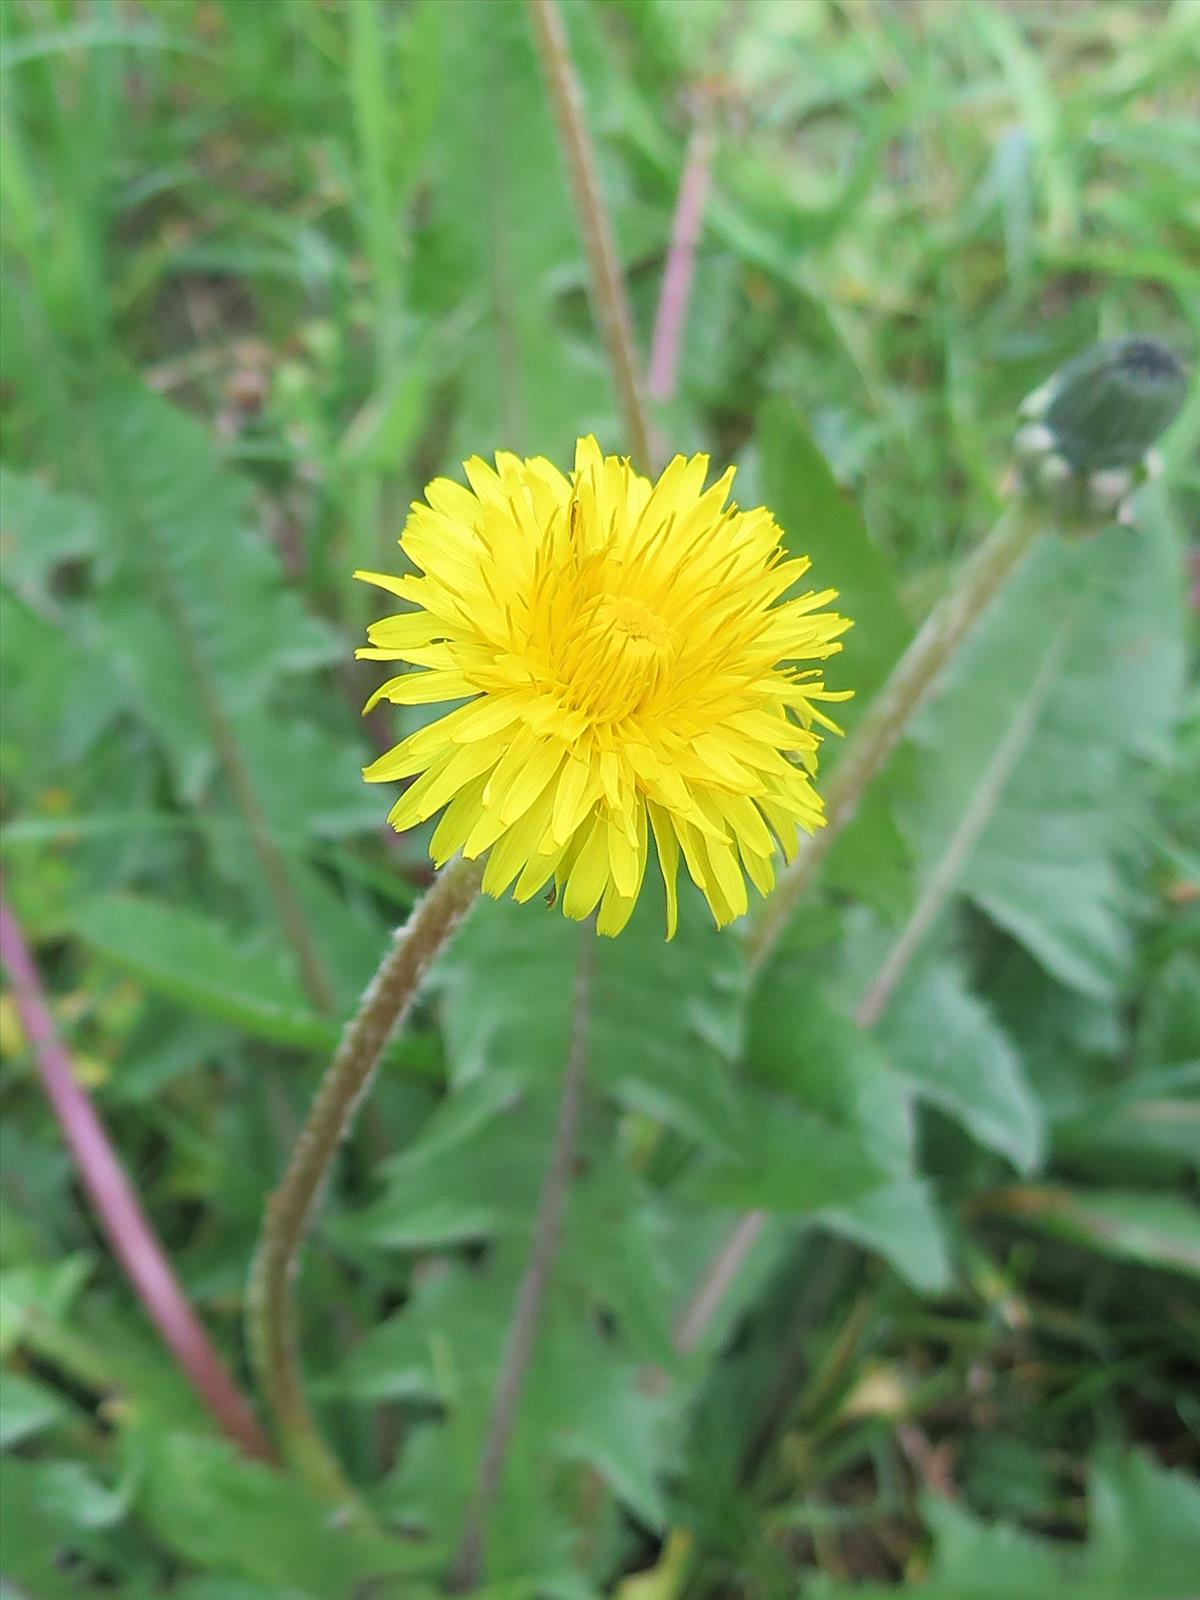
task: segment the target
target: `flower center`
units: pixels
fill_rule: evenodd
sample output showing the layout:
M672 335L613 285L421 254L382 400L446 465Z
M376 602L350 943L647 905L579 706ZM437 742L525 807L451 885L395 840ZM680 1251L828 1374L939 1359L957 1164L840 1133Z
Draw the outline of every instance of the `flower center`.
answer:
M614 721L633 713L661 682L675 660L677 647L674 634L657 614L635 597L601 595L589 606L564 661L570 686L570 697L576 707L589 713L596 721Z
M655 655L673 652L673 635L662 619L637 598L604 596L597 608L591 631L607 639L610 651L624 654L631 650L646 652Z

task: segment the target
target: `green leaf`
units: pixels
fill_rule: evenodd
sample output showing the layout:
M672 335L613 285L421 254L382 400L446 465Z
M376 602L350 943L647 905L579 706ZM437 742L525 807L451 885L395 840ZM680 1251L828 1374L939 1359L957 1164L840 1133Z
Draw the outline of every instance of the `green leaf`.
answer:
M338 1026L312 1011L296 982L272 956L241 951L227 928L199 914L133 895L105 895L86 902L75 912L74 930L87 945L155 989L204 1014L230 1023L252 1036L283 1044L326 1049L337 1043Z
M6 1356L22 1341L32 1324L44 1320L56 1321L66 1317L77 1300L90 1269L90 1257L79 1254L63 1257L52 1263L31 1263L7 1267L0 1275L0 1356Z
M329 1226L330 1236L354 1249L420 1250L495 1239L529 1248L537 1201L546 1168L559 1099L557 1084L517 1087L500 1077L475 1082L443 1103L410 1150L387 1164L383 1194L369 1206ZM582 1308L589 1305L626 1333L640 1358L669 1366L674 1359L670 1333L670 1315L674 1286L663 1240L662 1202L612 1151L614 1128L606 1115L576 1154L576 1175L568 1194L558 1279L577 1290Z
M764 500L782 528L789 553L812 557L811 583L817 588L834 587L838 592L836 608L855 623L844 639L844 654L828 665L828 680L837 687L854 687L855 699L838 711L839 719L850 728L907 644L912 632L889 563L871 539L856 503L837 483L826 460L791 403L775 397L764 406L757 423ZM831 759L836 760L836 742L827 746Z
M889 561L873 541L855 500L840 486L792 402L777 396L763 406L756 424L763 498L782 528L789 553L812 557L811 584L820 590L831 586L839 592L833 607L855 624L842 640L843 652L827 664L826 679L832 688L853 688L854 699L833 709L840 725L850 731L907 645L912 632ZM888 798L877 788L866 796L864 807L831 852L823 876L830 885L849 890L872 903L895 903L908 853L889 811ZM830 736L822 749L822 773L834 770L842 741Z
M337 1237L351 1241L364 1240L379 1248L406 1250L440 1247L490 1237L505 1229L523 1228L533 1213L550 1144L557 1106L553 1090L521 1091L502 1075L477 1081L443 1103L411 1149L387 1164L385 1190L378 1200L335 1227ZM447 1124L458 1126L458 1137L448 1136Z
M1109 1255L1200 1277L1200 1208L1185 1198L1162 1194L1033 1186L1001 1191L987 1198L987 1209L1011 1216L1055 1235Z
M663 1404L645 1392L640 1363L631 1360L618 1332L602 1333L594 1317L579 1314L572 1288L559 1277L551 1287L507 1460L503 1496L491 1526L489 1578L561 1574L569 1541L561 1510L562 1466L582 1460L595 1469L643 1523L661 1527L666 1512L658 1482L666 1445ZM492 1255L481 1267L445 1266L421 1279L407 1308L371 1332L336 1375L333 1386L365 1398L396 1396L442 1404L447 1420L414 1428L400 1470L385 1491L390 1510L401 1522L422 1528L438 1545L451 1543L470 1494L525 1249L521 1246ZM559 1465L558 1494L547 1470L549 1460Z
M916 1600L1081 1600L1191 1600L1200 1563L1200 1491L1185 1474L1166 1471L1146 1457L1132 1454L1122 1459L1102 1451L1090 1472L1090 1532L1082 1548L1062 1546L1002 1522L984 1523L962 1505L927 1495L922 1506L934 1537L935 1553L928 1579L902 1588L816 1583L812 1592L822 1600L888 1600L899 1593Z
M0 1449L4 1449L52 1426L68 1413L61 1399L45 1386L5 1370L0 1373Z
M754 989L748 1023L746 1058L753 1073L790 1095L798 1106L852 1132L884 1170L897 1177L909 1171L912 1151L912 1130L908 1088L876 1041L834 1008L813 983L800 983L780 965L767 971Z
M958 971L945 961L919 972L899 989L878 1026L878 1035L894 1066L908 1078L924 1098L953 1116L982 1144L1009 1158L1022 1172L1037 1166L1045 1139L1040 1108L1025 1079L1018 1054L981 1001L967 990Z
M315 1499L296 1479L238 1456L230 1445L187 1434L146 1431L132 1438L129 1445L138 1464L137 1507L166 1546L213 1576L230 1575L277 1586L288 1594L320 1600L350 1600L373 1579L386 1594L385 1575L394 1581L414 1560L399 1542L357 1534L337 1525L327 1506Z
M1120 986L1128 967L1128 933L1117 860L1137 804L1136 761L1164 754L1176 712L1182 663L1177 559L1168 527L1158 522L1137 533L1122 527L1071 546L1049 538L1035 548L966 644L944 691L919 719L915 736L924 754L913 794L903 802L904 819L926 882L944 876L1012 933L1062 982L1101 996Z
M39 1497L44 1508L62 1525L85 1529L103 1529L111 1527L123 1520L129 1509L133 1486L131 1476L112 1488L105 1487L81 1462L65 1460L45 1463L40 1472Z
M1135 1452L1123 1457L1106 1450L1097 1457L1090 1476L1090 1534L1084 1566L1099 1590L1105 1585L1113 1600L1136 1594L1146 1600L1179 1600L1194 1593L1200 1565L1200 1491L1193 1476L1162 1469L1152 1458Z
M880 1186L890 1175L873 1150L868 1136L798 1109L778 1096L760 1095L751 1099L749 1113L754 1131L752 1146L741 1159L709 1163L686 1180L686 1192L710 1204L797 1214L843 1205Z
M118 556L117 577L101 597L98 614L112 662L170 759L180 793L194 799L202 789L214 759L214 717L235 731L244 715L262 708L276 685L343 656L346 646L327 625L310 616L285 582L275 552L253 529L248 487L219 463L209 435L198 423L150 393L130 385L115 388L105 395L101 415L105 448L107 537Z
M1138 1173L1165 1171L1169 1173L1200 1169L1200 1060L1180 1066L1138 1073L1110 1089L1082 1094L1076 1110L1058 1120L1054 1128L1054 1146L1069 1159L1073 1170L1083 1169L1111 1182L1123 1182L1122 1167L1131 1164Z
M125 708L128 696L111 667L92 647L93 627L74 610L61 627L5 588L0 590L0 684L2 688L2 733L6 782L24 797L44 785L59 786L78 775L78 767ZM86 682L89 693L81 695L80 686Z
M0 1519L3 1523L5 1580L13 1585L12 1596L36 1595L39 1600L61 1600L86 1594L81 1578L63 1570L63 1554L76 1543L71 1526L63 1527L53 1508L46 1505L43 1499L45 1464L16 1458L6 1458L0 1478Z
M0 468L0 550L3 554L4 582L25 599L44 602L50 599L50 583L57 568L94 555L98 539L98 516L94 503L82 497L53 490L36 477Z
M944 1292L952 1280L951 1263L946 1227L928 1182L906 1176L822 1213L819 1221L832 1231L882 1255L900 1275L922 1294L935 1295Z
M492 441L523 453L541 452L562 463L569 462L577 435L591 431L611 441L617 428L607 368L594 344L574 334L559 302L564 290L583 285L583 255L552 120L522 8L512 0L494 0L490 5L462 7L439 31L439 56L428 65L439 87L438 137L430 147L431 215L418 237L413 273L416 295L424 310L456 320L441 362L457 361L464 378L454 418L452 459L489 449Z
M597 939L588 1031L589 1081L627 1106L666 1120L693 1139L726 1148L740 1137L740 1118L729 1075L740 1041L744 983L737 939L715 930L693 894L681 895L680 931L672 942L665 941L661 902L648 891L619 939ZM456 939L440 968L447 1053L455 1082L498 1073L514 1081L559 1081L567 1055L575 974L581 937L594 937L545 907L484 900Z

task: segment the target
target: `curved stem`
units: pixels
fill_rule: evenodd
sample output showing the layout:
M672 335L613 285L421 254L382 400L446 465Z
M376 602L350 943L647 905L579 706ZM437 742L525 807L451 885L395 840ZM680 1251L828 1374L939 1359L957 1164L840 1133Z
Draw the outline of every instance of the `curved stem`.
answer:
M633 325L610 218L603 200L583 110L582 96L557 0L525 0L533 37L545 81L573 196L590 273L593 306L608 355L631 456L638 470L649 472L651 460L650 435L641 391Z
M571 1036L558 1114L548 1166L542 1183L529 1257L519 1285L495 1387L473 1494L452 1568L451 1587L454 1592L467 1592L479 1584L484 1554L487 1519L501 1487L504 1462L533 1350L550 1276L559 1249L563 1217L578 1138L587 1061L587 1038L595 957L593 925L589 921L583 928L573 1000Z
M0 962L10 978L16 1008L32 1051L41 1082L106 1236L140 1302L216 1424L251 1457L270 1462L274 1454L248 1403L235 1384L185 1294L125 1172L115 1154L95 1108L73 1072L70 1059L57 1034L33 959L21 930L7 904L0 900Z
M248 1329L251 1352L261 1389L273 1414L284 1452L315 1490L352 1508L355 1497L304 1399L293 1290L300 1250L339 1147L370 1084L385 1046L407 1012L422 978L477 896L482 865L460 859L443 870L393 941L360 1004L319 1087L278 1189L269 1197L249 1284Z
M1028 548L1043 521L1036 508L1019 501L1004 513L969 561L958 584L936 605L849 737L825 792L825 826L806 840L768 899L746 942L751 970L760 969L769 959L799 899L827 854L855 815L864 793L890 756L933 683L1002 582Z

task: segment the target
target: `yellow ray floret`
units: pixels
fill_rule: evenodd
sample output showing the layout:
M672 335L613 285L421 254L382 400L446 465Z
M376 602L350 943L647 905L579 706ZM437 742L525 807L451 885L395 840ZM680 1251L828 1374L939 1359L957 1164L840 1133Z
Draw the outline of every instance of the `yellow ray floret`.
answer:
M722 926L747 910L747 878L764 895L773 885L775 852L792 857L800 827L810 831L824 820L813 780L821 729L834 727L819 704L848 697L826 689L816 663L837 652L848 621L825 608L835 591L790 593L809 565L785 553L779 529L766 509L741 510L728 500L733 469L706 490L707 456L676 457L654 484L588 438L580 440L569 478L544 459L497 454L494 468L474 457L464 465L470 488L439 478L413 507L399 544L417 572L409 576L358 572L410 607L371 626L361 657L406 664L370 697L407 705L461 701L364 769L367 781L412 779L388 817L402 831L442 811L430 848L438 866L456 853L487 857L482 887L526 901L554 881L567 916L584 919L599 905L598 931L614 935L626 924L640 893L652 840L666 888L668 938L677 926L676 878L680 857Z

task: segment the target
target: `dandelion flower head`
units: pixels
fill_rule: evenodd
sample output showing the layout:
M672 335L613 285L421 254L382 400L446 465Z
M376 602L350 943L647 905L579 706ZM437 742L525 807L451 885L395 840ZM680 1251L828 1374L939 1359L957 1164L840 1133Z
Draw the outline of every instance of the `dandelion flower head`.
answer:
M733 468L706 490L707 456L675 457L654 483L586 437L579 441L569 477L544 459L497 453L494 469L478 457L464 463L469 487L437 478L412 510L399 542L415 574L358 573L411 607L372 625L361 657L407 664L370 698L408 705L461 701L364 769L368 782L415 778L389 812L392 827L403 831L443 810L430 844L435 863L487 853L483 890L525 901L554 882L565 915L583 920L599 905L598 932L615 935L625 925L639 896L653 842L666 890L668 938L675 931L680 857L722 926L747 910L747 878L764 894L773 886L775 852L791 859L799 832L822 824L822 805L813 783L821 728L835 729L818 705L848 696L825 688L818 663L838 651L847 620L826 609L834 590L788 596L810 563L788 555L770 512L729 503Z

